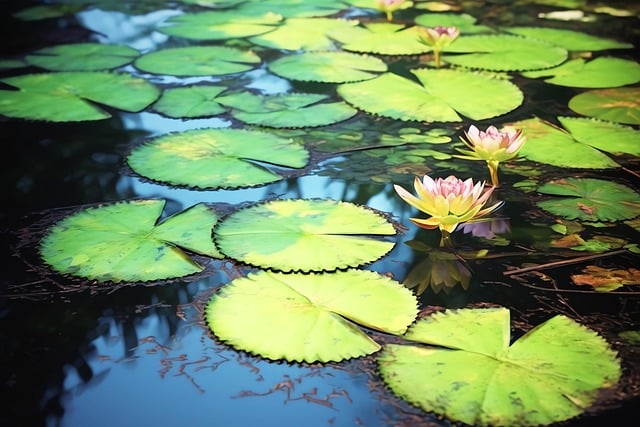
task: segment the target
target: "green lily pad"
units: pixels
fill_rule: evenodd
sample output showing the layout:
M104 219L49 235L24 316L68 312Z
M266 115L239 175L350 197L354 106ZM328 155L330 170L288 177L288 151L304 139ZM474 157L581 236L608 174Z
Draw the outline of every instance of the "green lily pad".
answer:
M361 266L375 261L389 252L395 243L383 237L396 235L395 228L385 217L370 209L349 203L330 200L301 200L277 200L251 206L233 213L223 219L214 230L214 238L221 252L233 259L258 267L286 272L332 271L338 269Z
M166 202L162 200L137 200L126 202L121 202L83 210L68 216L48 230L39 247L41 257L51 268L60 273L103 282L133 282L150 281L180 277L200 272L203 268L186 254L182 248L192 252L216 258L223 258L214 245L207 230L211 230L218 219L217 215L203 204L196 205L157 224Z
M524 426L546 425L566 420L585 412L596 400L600 390L614 386L621 376L620 364L616 354L600 336L565 316L557 315L536 327L510 345L510 325L509 310L502 308L490 309L463 309L437 313L414 324L404 336L410 340L439 347L387 344L378 358L379 370L386 384L401 398L425 410L468 425L493 426L497 425Z
M377 78L360 82L343 84L338 87L338 94L351 104L369 113L406 121L449 122L459 122L463 120L460 115L475 120L480 120L498 116L514 110L522 103L523 97L522 92L512 83L505 80L495 79L485 75L454 70L417 69L411 71L419 79L419 83L392 73L386 73ZM489 98L486 93L492 94Z
M271 72L285 78L302 81L311 81L329 83L342 83L360 81L373 78L383 72L387 71L387 65L377 57L354 54L346 52L328 51L330 52L307 52L284 56L270 63L268 67Z
M614 122L628 124L636 125L640 124L640 88L636 87L625 87L623 88L599 89L583 92L571 98L568 105L570 109L580 114Z
M499 34L493 35L483 35L461 36L445 50L442 56L442 60L449 63L465 67L497 71L538 70L552 67L562 63L567 59L568 53L565 49L543 41L513 35Z
M195 85L194 86L173 88L165 90L157 101L153 106L154 110L166 116L174 118L193 118L214 116L225 112L228 110L215 99L228 88L223 86Z
M519 153L523 157L530 160L555 166L571 168L584 168L603 169L621 167L618 163L602 152L637 154L639 146L638 139L638 132L631 128L616 124L593 119L560 117L559 120L566 130L537 118L511 123L509 124L522 129L527 136L528 140Z
M425 27L435 27L439 26L446 27L455 27L459 29L461 34L465 35L479 33L490 33L496 31L486 25L477 25L477 19L471 15L464 13L450 13L440 12L438 13L425 13L415 17L414 22L418 25Z
M237 10L219 10L197 13L189 13L172 17L165 22L166 26L159 27L159 31L168 35L197 40L223 40L233 38L243 38L261 34L274 30L282 20L282 16L274 13L268 13L258 16L254 15L248 16Z
M262 271L234 280L220 289L209 301L205 314L207 324L217 337L234 347L270 359L303 362L319 362L339 361L371 354L381 347L357 326L359 325L393 334L402 334L417 315L417 301L410 291L388 277L366 270L350 270L342 272L315 274L287 274ZM274 330L283 332L274 335Z
M589 61L579 58L568 61L554 68L546 70L531 71L523 72L522 75L528 78L542 78L548 83L561 86L585 88L604 88L617 87L634 84L640 81L640 66L637 62L619 58L611 57L599 57Z
M79 43L75 44L68 44L49 47L38 50L26 56L25 59L29 64L54 71L96 71L113 69L127 64L131 62L141 54L138 51L130 47L97 43Z
M538 188L539 193L557 196L567 196L537 202L539 207L553 214L570 219L578 219L588 221L600 221L611 222L635 218L640 215L640 195L628 187L614 182L597 179L585 178L568 178L545 183Z
M508 27L502 29L503 31L549 42L570 51L586 51L590 52L614 49L628 49L633 48L632 44L604 38L573 30L565 29L542 27Z
M267 127L280 128L312 127L333 124L353 117L358 111L344 102L322 102L330 98L326 95L305 93L291 93L272 95L256 95L249 92L241 92L217 98L218 102L232 109L231 113L233 117L243 122Z
M58 122L84 121L99 120L110 118L111 114L97 106L96 103L131 112L140 111L157 99L160 93L159 89L145 80L126 74L103 72L60 72L54 73L31 74L1 79L2 83L21 89L16 91L0 90L0 114L10 117Z
M208 189L248 187L270 183L282 179L282 175L272 171L258 162L292 168L304 168L309 158L309 153L300 145L294 141L263 132L237 129L197 129L159 136L132 150L126 159L132 170L146 178L178 186L187 186Z
M306 18L333 15L347 8L348 1L336 0L317 0L310 2L307 0L271 0L267 1L261 0L250 0L248 1L243 1L238 8L239 13L252 15L257 14L261 15L267 13L276 13L286 18Z
M416 55L431 51L430 47L418 41L418 34L415 27L407 27L403 25L386 22L381 23L368 23L361 27L357 27L353 28L348 31L336 30L328 33L328 35L342 43L342 49L354 52L373 53L383 55Z
M260 56L251 51L222 46L191 46L185 47L170 48L151 52L141 56L134 62L135 66L145 72L178 76L202 76L221 75L244 72L252 69L261 62Z
M353 27L357 25L359 21L353 20L322 18L291 18L287 20L275 30L265 34L252 37L249 39L252 43L269 48L277 49L296 50L333 50L336 48L335 43L327 34L334 32L340 33L352 31Z

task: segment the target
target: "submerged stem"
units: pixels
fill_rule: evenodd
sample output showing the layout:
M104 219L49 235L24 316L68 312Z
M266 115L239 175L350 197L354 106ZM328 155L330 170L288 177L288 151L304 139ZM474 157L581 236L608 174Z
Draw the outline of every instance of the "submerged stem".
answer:
M451 235L452 234L447 231L443 230L441 230L441 234L440 247L443 248L453 249L454 248L454 244Z

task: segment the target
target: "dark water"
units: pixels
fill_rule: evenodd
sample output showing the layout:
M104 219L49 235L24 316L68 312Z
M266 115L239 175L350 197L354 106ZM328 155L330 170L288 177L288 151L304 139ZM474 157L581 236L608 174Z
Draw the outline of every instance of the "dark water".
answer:
M179 211L199 202L236 204L276 197L341 199L389 212L404 225L410 213L394 194L390 182L360 181L354 171L373 167L355 162L350 171L336 158L321 164L317 173L255 189L201 192L168 188L128 176L122 168L125 149L147 136L193 128L227 126L224 118L192 121L169 120L150 113L126 114L112 110L113 118L101 122L56 124L0 118L2 183L3 260L0 347L2 370L2 419L12 426L252 426L386 426L449 425L398 400L380 383L372 357L323 367L267 362L217 344L202 323L202 305L215 288L246 272L229 263L214 262L202 279L156 285L90 290L49 274L40 266L34 252L42 224L76 206L135 198L160 197L167 199L169 210ZM460 307L487 302L508 306L521 326L535 325L553 313L563 313L597 326L615 347L617 331L639 327L640 302L637 295L602 295L550 292L545 278L527 279L527 286L502 274L506 267L523 263L522 255L470 263L472 274L468 291L457 285L448 292L427 290L420 298L424 306ZM86 39L90 33L79 23L94 19L105 24L107 18L88 17L22 24L3 14L5 33L3 56L17 55L40 47ZM629 419L638 417L640 349L624 347L623 403L612 397L597 414L573 420L570 425L631 425ZM429 242L438 236L410 228L387 257L367 267L402 280L423 258L404 243L414 239ZM528 201L506 189L503 195L510 200L502 214L511 219L511 239L523 245L534 244L539 237L529 228ZM532 108L558 115L567 107L545 105L548 90L559 99L569 99L571 90L532 87L528 93L532 104L517 113L527 116ZM260 72L253 74L254 87L276 88L284 82ZM552 276L558 283L566 282L571 269L557 269ZM614 261L623 266L633 266L638 259L622 254ZM6 2L7 10L22 8L22 2ZM471 241L469 235L459 235L460 244ZM620 27L611 26L603 32L620 31Z

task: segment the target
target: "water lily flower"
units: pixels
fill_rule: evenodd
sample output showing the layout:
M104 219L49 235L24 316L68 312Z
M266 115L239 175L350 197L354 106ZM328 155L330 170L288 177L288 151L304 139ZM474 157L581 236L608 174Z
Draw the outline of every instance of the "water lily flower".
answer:
M479 130L476 126L471 125L465 133L466 138L460 138L471 150L457 149L462 154L455 157L471 160L483 160L487 163L490 173L491 180L494 187L499 187L498 169L499 163L509 160L515 157L526 141L522 129L516 129L512 127L505 127L499 131L495 126L490 126L484 131Z
M439 68L440 66L440 54L443 49L453 43L460 33L459 29L454 26L448 27L438 26L433 28L425 27L417 27L418 39L421 43L431 47L433 49L435 65Z
M388 21L392 21L393 17L393 12L400 9L404 9L412 6L414 2L403 0L375 0L375 8L385 13Z
M426 175L422 179L415 177L414 182L415 196L399 185L394 185L395 191L406 203L431 216L427 219L409 218L413 223L422 228L429 229L439 228L442 234L441 246L449 245L449 236L456 228L460 224L485 216L498 208L503 202L498 202L488 207L484 207L495 188L493 186L485 190L485 182L478 182L474 184L471 178L464 181L452 175L444 179L440 178L434 179Z

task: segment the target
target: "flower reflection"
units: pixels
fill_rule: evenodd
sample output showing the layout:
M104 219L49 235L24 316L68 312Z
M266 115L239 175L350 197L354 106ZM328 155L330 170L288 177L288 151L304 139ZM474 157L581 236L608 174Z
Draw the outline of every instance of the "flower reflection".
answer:
M470 234L475 237L479 237L491 240L497 236L506 234L511 231L510 223L509 219L503 218L493 218L485 221L481 220L474 222L463 224L462 229L463 233Z
M430 216L428 219L410 218L413 223L422 228L429 229L439 228L442 234L441 246L446 246L449 241L449 236L456 228L458 224L468 222L487 215L499 207L503 202L495 203L488 207L484 207L493 191L494 187L484 190L485 182L479 182L474 184L471 178L464 181L452 175L445 179L439 178L433 179L426 175L422 179L415 177L414 186L417 196L413 195L399 185L394 185L395 192L407 203Z
M491 180L494 187L499 186L498 169L499 163L509 160L515 157L526 141L525 137L522 130L511 127L505 127L499 130L494 126L490 126L484 131L479 130L476 126L471 125L465 133L465 138L461 138L470 150L456 149L464 155L455 157L471 160L485 160L489 169Z
M440 58L440 54L443 49L448 46L456 40L460 33L459 29L454 26L448 27L438 26L433 28L425 27L417 27L418 36L418 40L422 43L432 48L434 55L435 66L439 68L441 63Z
M375 0L375 8L385 13L388 21L392 21L393 17L393 12L400 9L404 9L412 6L413 2L404 0Z
M431 288L434 293L438 294L441 290L448 294L458 283L464 290L468 289L472 274L464 259L451 252L436 250L431 250L425 258L410 270L403 283L408 289L413 289L416 295L421 295L426 289Z

